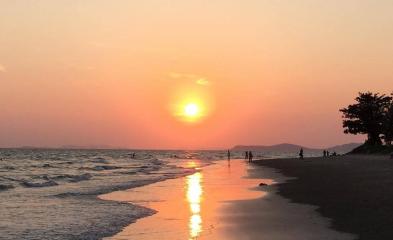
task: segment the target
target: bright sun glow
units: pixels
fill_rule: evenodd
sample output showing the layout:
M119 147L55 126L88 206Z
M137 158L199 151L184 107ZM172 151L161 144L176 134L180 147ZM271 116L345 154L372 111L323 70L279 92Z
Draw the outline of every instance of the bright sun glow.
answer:
M174 105L174 115L180 120L184 122L193 123L198 123L202 121L206 116L208 112L206 106L205 102L199 99L195 98L191 99L186 99L181 101L180 100L178 104Z
M184 114L189 117L196 117L199 113L199 108L197 104L193 103L189 103L188 105L187 103L184 109Z
M170 100L169 109L172 113L175 118L183 123L190 124L189 126L202 123L210 116L214 107L214 103L211 96L204 92L198 91L194 91L187 89L181 89L174 93Z

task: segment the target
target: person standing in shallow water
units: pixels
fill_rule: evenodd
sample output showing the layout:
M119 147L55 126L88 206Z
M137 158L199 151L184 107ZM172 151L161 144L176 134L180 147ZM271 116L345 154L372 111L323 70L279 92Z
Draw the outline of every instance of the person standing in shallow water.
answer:
M300 159L303 159L304 157L303 153L304 153L303 149L301 147L299 154Z
M228 165L230 165L230 162L231 154L229 149L227 152Z
M248 151L245 151L245 159L248 160Z

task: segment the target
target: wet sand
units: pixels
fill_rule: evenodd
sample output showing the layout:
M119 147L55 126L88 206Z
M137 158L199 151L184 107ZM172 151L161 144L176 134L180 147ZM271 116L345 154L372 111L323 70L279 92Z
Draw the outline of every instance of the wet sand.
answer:
M242 160L233 160L229 167L226 161L220 161L215 164L203 168L198 172L182 178L172 179L125 191L121 191L99 196L103 199L134 203L158 211L154 215L140 219L135 223L128 226L121 232L112 237L106 239L116 240L121 239L208 239L243 240L270 239L274 240L299 239L355 239L352 235L340 233L329 228L329 220L318 215L314 207L292 203L276 194L276 188L273 180L281 182L285 180L282 175L275 173L270 169L247 164ZM258 186L262 182L269 186Z
M323 158L310 158L302 160L296 159L284 159L264 160L256 161L255 164L268 167L275 168L283 174L294 178L282 184L278 184L279 194L294 202L318 206L317 211L324 216L332 219L332 227L340 231L352 233L357 235L357 239L373 240L386 239L393 239L393 187L393 161L389 156L357 155L348 155L346 156Z

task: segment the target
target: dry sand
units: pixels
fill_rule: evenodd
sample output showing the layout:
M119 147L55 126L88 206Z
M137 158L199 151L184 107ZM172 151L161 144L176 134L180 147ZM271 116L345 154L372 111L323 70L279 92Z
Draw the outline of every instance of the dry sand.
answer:
M178 239L252 240L263 239L267 240L306 239L354 239L353 235L341 233L329 228L329 220L318 215L313 206L291 203L275 193L277 189L273 183L273 179L277 181L284 181L283 176L274 172L270 169L248 164L241 160L231 161L231 167L227 165L226 161L221 161L216 164L203 168L200 172L183 178L173 179L130 190L114 192L100 197L104 199L130 202L151 208L157 211L155 215L141 219L125 228L122 232L108 239L169 239L173 240ZM258 186L262 181L270 186Z

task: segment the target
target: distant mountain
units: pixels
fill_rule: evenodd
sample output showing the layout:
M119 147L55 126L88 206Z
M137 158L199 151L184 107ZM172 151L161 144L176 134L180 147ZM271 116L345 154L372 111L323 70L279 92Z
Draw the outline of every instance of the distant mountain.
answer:
M292 144L286 143L281 144L264 146L266 145L238 145L232 148L232 151L244 151L267 152L271 152L292 153L296 153L300 151L298 150L302 147L305 152L312 153L320 153L324 150L327 150L331 152L336 152L339 154L343 154L347 153L351 151L362 144L360 143L352 143L330 147L325 149L310 148L308 147Z
M348 153L362 145L364 144L362 143L351 143L347 144L339 145L326 149L329 150L327 151L334 152L334 151L341 154Z

